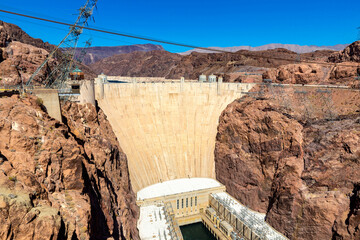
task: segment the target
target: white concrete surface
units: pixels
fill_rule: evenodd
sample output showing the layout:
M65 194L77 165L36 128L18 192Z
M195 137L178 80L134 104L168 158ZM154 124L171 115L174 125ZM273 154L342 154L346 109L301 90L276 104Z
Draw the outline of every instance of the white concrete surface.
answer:
M89 103L95 106L95 93L94 80L82 80L80 86L80 104L85 104Z
M137 200L142 200L165 196L173 195L181 193L196 191L200 190L213 188L223 186L219 182L213 179L207 178L183 178L181 179L177 179L155 184L147 187L137 192Z
M151 206L141 207L140 210L140 216L138 221L138 225L140 239L145 240L160 240L160 239L164 240L171 239L169 231L170 224L166 222L165 216L163 208L163 205L149 205Z
M129 82L133 82L135 81L140 83L141 82L169 82L174 81L172 82L180 81L180 79L167 79L163 77L138 77L120 76L106 76L106 79L109 81L118 81ZM186 81L190 81L197 82L197 80L195 79L186 79ZM98 78L101 78L102 76L103 75L99 75Z
M104 94L102 98L100 86L96 85L96 97L100 107L106 115L116 135L121 147L127 156L130 176L133 189L136 192L148 186L164 181L189 177L196 177L215 178L215 165L214 158L215 142L220 114L228 104L241 97L255 85L253 84L223 83L192 83L188 82L182 83L180 81L176 83L136 83L104 84Z
M216 193L211 195L216 199L221 199L227 208L233 210L229 212L231 212L235 215L250 228L254 232L263 239L274 240L286 240L288 239L272 228L265 220L265 215L258 212L252 210L241 204L234 198L226 192L221 193Z
M56 89L32 89L31 91L39 98L43 101L43 104L45 107L49 116L61 122L62 122L62 117L60 104L58 92Z

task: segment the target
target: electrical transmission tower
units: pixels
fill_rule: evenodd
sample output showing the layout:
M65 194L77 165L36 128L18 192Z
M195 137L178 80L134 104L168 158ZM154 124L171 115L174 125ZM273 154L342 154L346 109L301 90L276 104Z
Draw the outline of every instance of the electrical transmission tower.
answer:
M92 43L91 39L90 39L86 41L84 46L78 54L75 53L75 57L76 61L82 63L84 59L87 52L86 52L89 47L90 47Z
M97 0L87 0L84 6L79 9L79 13L78 17L75 22L70 28L68 33L56 47L52 51L41 65L37 69L31 76L26 84L28 86L30 86L32 81L37 75L48 63L51 58L55 57L59 63L51 72L47 77L44 83L46 87L60 88L63 83L67 80L70 73L75 67L74 60L75 56L75 52L79 41L79 38L83 31L83 27L87 25L88 20L90 19L94 20L92 16L94 8L96 8ZM79 55L78 59L81 60L85 55L85 49L92 43L89 41L87 41L84 48ZM63 51L58 50L62 46Z

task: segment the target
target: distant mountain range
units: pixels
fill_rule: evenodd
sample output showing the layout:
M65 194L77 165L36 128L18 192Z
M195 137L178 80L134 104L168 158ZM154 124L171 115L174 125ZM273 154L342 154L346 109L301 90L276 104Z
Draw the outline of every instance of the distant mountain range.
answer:
M271 43L273 44L269 44L261 46L256 47L246 46L224 47L209 47L212 49L227 51L232 52L236 52L240 50L257 51L261 51L279 48L283 48L298 53L306 53L313 52L319 50L329 50L340 51L346 48L349 44L339 44L332 46L317 46L313 45L307 46L308 45L303 46L295 44L285 44ZM187 55L193 53L191 52L208 53L212 53L215 51L211 51L202 49L193 49L188 51L180 53L179 54L183 55Z
M113 55L130 53L135 52L147 52L157 50L165 50L161 45L149 44L138 44L136 45L115 46L109 47L105 46L97 47L90 47L86 50L86 54L82 62L87 65L93 64L105 58L113 56ZM231 52L236 52L240 50L257 51L262 51L279 48L283 48L297 53L306 53L313 52L319 50L326 50L341 51L350 44L339 44L332 46L318 46L312 45L308 46L304 46L293 44L269 44L261 46L255 47L246 46L224 47L209 47L213 49L228 51ZM201 49L194 49L184 52L178 54L182 55L188 55L193 52L206 53L213 53L214 51L205 50ZM82 50L82 48L77 48L77 56Z
M130 53L135 51L146 52L156 50L164 50L162 46L161 45L147 44L139 44L135 45L116 46L108 47L104 46L98 47L90 47L86 49L86 54L82 62L87 65L93 64L94 63L100 60L105 58L110 57L116 54ZM81 54L82 48L78 48L77 50L77 54Z

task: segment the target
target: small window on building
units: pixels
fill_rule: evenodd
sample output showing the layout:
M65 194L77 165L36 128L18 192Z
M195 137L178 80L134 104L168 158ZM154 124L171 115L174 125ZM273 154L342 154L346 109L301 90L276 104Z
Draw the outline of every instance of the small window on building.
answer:
M193 197L191 197L190 204L191 208L193 205Z
M182 201L182 208L184 208L184 199L182 199L181 203Z
M177 199L177 209L179 209L179 199Z
M72 90L72 93L80 93L80 85L75 85L75 84L71 86Z
M186 208L188 208L188 198L186 198Z
M197 206L197 196L195 196L195 206Z

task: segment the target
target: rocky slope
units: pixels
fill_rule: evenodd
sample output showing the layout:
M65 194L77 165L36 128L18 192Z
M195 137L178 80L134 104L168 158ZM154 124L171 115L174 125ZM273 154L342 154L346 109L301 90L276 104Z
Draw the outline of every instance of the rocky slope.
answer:
M64 104L63 109L64 115L64 125L49 117L41 108L41 101L31 97L21 98L15 94L12 98L0 98L0 231L0 239L138 239L136 221L138 210L135 204L135 197L130 184L126 157L119 146L109 124L101 110L97 112L94 106L90 105Z
M50 51L54 46L46 42L44 42L40 39L37 39L33 38L26 33L19 27L16 25L9 23L1 21L0 22L0 46L1 48L6 47L11 42L15 41L34 46L35 47L44 49L48 51Z
M158 77L169 76L171 69L175 67L180 60L181 56L177 54L172 53L165 51L151 51L149 52L136 52L125 54L120 54L109 57L101 60L94 64L90 65L90 67L94 72L98 74L103 73L111 76L115 75L124 76L145 76Z
M27 34L16 25L0 21L0 86L4 86L7 87L21 84L22 81L26 83L35 70L41 65L55 46L44 42L40 39L33 38ZM50 60L38 74L34 79L32 83L36 85L42 84L47 77L58 63L56 59L60 59L63 54L58 51L53 59ZM90 68L80 63L76 63L85 74L86 78L93 78L96 76Z
M266 71L263 75L263 79L270 79L276 82L290 84L307 84L316 82L319 83L323 82L325 80L327 71L326 67L324 67L318 64L290 64L286 65L283 65L277 68Z
M333 62L337 63L342 62L360 62L360 41L357 41L351 44L342 51L335 53L329 57L329 62Z
M137 51L144 52L159 50L164 50L162 46L161 45L147 44L136 44L134 45L121 46L107 47L106 46L100 47L90 47L86 49L86 54L82 62L87 65L93 64L94 63L100 60L117 54L121 54L135 52ZM76 55L77 55L83 50L80 48L78 49L77 50Z
M287 84L326 84L343 85L347 85L354 88L358 88L357 83L359 82L357 78L360 74L360 67L357 63L351 62L345 62L343 63L339 63L335 65L331 65L318 63L307 64L303 63L297 64L288 64L275 68L271 68L265 71L262 75L264 79L271 79L273 82Z
M301 99L291 98L286 99L275 94L270 100L260 100L248 99L244 101L235 101L226 108L220 117L215 152L216 174L218 180L227 186L227 191L249 207L260 212L266 213L266 220L275 228L291 239L360 239L360 173L360 95L356 92L345 93L340 91L333 93L334 105L328 108L321 101L319 97L317 102L308 104ZM338 110L339 117L332 121L326 120L326 116L335 116L327 111ZM311 120L307 114L310 109L305 110L306 105L312 106L319 114L312 115ZM295 92L286 92L285 97L293 96ZM316 101L314 95L309 97L308 101Z
M360 40L351 44L341 51L335 53L331 52L317 52L317 56L313 55L313 53L302 54L301 57L307 56L308 57L312 57L320 63L305 64L307 63L289 64L283 65L276 68L271 68L263 73L263 79L272 79L274 82L292 84L334 84L347 85L356 88L360 88L360 82L357 78L360 74L360 67L358 63L360 60Z
M32 38L17 26L16 25L0 21L0 79L1 77L0 85L6 87L21 84L22 81L26 82L31 75L46 58L48 54L54 47L48 43L45 43L41 40ZM52 60L47 65L39 74L35 79L34 83L39 83L43 81L50 72L52 67L55 66L56 62Z
M175 78L179 78L183 76L188 79L196 79L203 73L208 75L213 74L221 75L246 71L257 71L258 68L262 68L261 73L267 68L275 68L282 65L295 62L298 56L296 53L285 49L273 49L275 50L259 51L253 52L244 50L233 53L215 53L207 54L195 52L186 56L182 56L164 51L153 51L145 53L137 52L126 54L115 55L109 58L105 58L90 66L97 74L104 73L107 75L138 76ZM320 51L310 54L301 55L302 59L313 60L326 59L333 52L325 51Z
M9 86L18 85L24 82L25 84L32 74L41 64L46 58L49 53L44 49L40 48L27 44L21 43L16 41L12 41L6 48L0 48L0 52L2 52L2 61L0 61L0 67L1 77L0 86ZM43 68L36 78L34 79L34 83L40 83L44 81L46 77L50 72L50 66L54 67L56 63L52 59L47 65L47 67Z
M360 82L358 78L360 75L360 68L359 64L360 60L360 40L351 44L342 51L334 53L328 52L322 55L318 53L317 56L311 56L320 63L305 64L305 63L283 65L276 68L272 68L263 73L263 79L271 79L275 82L293 84L293 83L306 84L336 84L347 85L356 88L360 88ZM302 57L305 56L312 57L308 54L303 54Z

